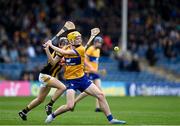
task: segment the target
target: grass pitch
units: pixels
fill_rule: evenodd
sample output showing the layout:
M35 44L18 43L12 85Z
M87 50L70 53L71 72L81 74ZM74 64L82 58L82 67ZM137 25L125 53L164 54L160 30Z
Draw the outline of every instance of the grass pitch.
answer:
M107 97L110 107L114 117L122 120L126 120L128 125L180 125L180 97L167 97L162 97ZM45 104L49 101L50 97L48 97L44 103L37 107L28 114L28 121L23 121L19 118L17 113L29 103L34 97L0 97L0 125L44 125L44 121L46 117L44 108ZM80 102L76 107L75 112L69 112L57 117L50 125L109 125L103 113L94 113L95 100L91 97L87 97ZM65 97L60 97L53 107L56 108L65 103Z

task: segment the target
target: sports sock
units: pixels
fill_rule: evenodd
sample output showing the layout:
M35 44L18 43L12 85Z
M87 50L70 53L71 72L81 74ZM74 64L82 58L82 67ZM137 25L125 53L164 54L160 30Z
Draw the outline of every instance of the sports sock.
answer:
M55 118L57 116L53 113L52 112L52 117Z
M114 118L113 117L111 114L107 116L108 121L110 121Z
M55 101L54 102L51 98L51 100L48 104L49 106L53 106L53 105Z
M22 110L26 115L30 110L27 106L26 108Z

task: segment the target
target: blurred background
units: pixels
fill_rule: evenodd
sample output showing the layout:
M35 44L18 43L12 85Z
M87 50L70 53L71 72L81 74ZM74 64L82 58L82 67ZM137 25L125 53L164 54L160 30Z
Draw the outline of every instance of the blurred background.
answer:
M115 96L120 96L151 95L176 95L180 96L180 12L180 4L179 0L128 0L127 11L122 11L123 2L119 0L34 0L12 0L0 0L0 73L0 96L24 96L37 95L39 85L38 78L39 71L43 68L47 61L45 53L42 47L42 44L45 40L50 39L58 32L67 20L70 20L74 22L78 30L82 33L84 42L86 42L90 34L90 29L94 27L99 27L104 41L101 51L100 65L100 69L106 68L107 72L107 76L102 76L102 87L106 95ZM127 15L127 35L127 39L122 39L123 13ZM118 46L122 49L118 52L113 51L114 46ZM60 80L63 80L62 73L59 76Z

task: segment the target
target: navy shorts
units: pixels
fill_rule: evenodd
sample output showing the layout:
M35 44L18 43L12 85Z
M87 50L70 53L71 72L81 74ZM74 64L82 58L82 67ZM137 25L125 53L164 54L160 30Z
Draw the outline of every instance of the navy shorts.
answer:
M98 74L92 73L88 73L90 74L87 74L89 79L92 80L100 79L100 76Z
M82 92L85 90L91 85L92 81L89 80L85 74L83 77L75 79L66 80L67 89L74 89L76 92L78 90Z

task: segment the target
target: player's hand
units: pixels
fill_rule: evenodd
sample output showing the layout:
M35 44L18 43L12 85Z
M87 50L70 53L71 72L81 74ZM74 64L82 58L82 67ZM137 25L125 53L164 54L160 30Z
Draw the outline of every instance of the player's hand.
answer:
M50 44L50 40L46 41L44 44L43 42L43 47L45 48L49 46Z
M100 75L105 76L107 73L106 69L101 69L103 70L99 70L99 74L102 74Z
M49 47L49 45L47 43L43 43L43 45L44 49L50 48Z
M61 65L65 65L65 58L64 57L62 58L61 59L59 63Z
M49 40L47 41L47 45L52 46L52 42L53 41Z

